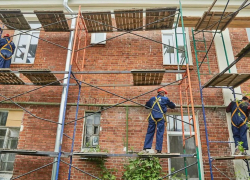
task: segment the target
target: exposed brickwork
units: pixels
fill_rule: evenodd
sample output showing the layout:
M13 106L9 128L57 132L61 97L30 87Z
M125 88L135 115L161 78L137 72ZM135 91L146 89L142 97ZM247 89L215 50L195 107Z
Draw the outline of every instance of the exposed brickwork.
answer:
M84 69L86 71L112 70L127 71L134 69L177 69L177 66L163 66L162 45L131 35L127 34L107 42L105 45L87 48ZM54 149L57 125L37 119L25 112L22 124L24 128L20 133L18 148L23 149L43 151L53 151ZM106 149L111 153L116 153L123 154L126 137L126 107L117 107L106 110L101 113L101 120L100 145L101 149ZM39 40L38 48L36 52L36 57L34 65L11 65L11 69L15 70L20 69L49 69L53 71L64 71L67 52L66 50L43 41ZM142 107L129 107L128 112L128 145L129 149L137 152L142 150L147 127L146 117L150 111ZM224 109L206 109L207 119L207 128L210 140L223 141L227 141L229 133ZM46 87L14 99L16 102L37 102L60 103L62 87ZM92 87L86 87L86 83L82 88L80 103L85 104L112 104L119 103L125 100ZM131 74L92 74L83 76L84 81L93 85L126 84L132 84L133 80ZM48 163L53 162L53 158L40 157L16 156L14 171L14 176L20 175L37 168ZM140 95L157 88L157 86L146 87L128 86L126 87L99 87L111 92L127 98L132 98ZM59 106L24 105L27 110L39 117L52 120L58 122ZM204 123L201 109L196 109L198 115L202 156L204 168L205 178L209 180L210 176L207 154ZM233 45L234 56L247 44L247 39L245 29L230 29L231 41ZM192 57L193 65L190 69L194 101L195 106L201 104L194 49L192 48ZM223 105L222 93L221 89L204 89L203 92L205 105ZM46 33L42 31L39 36L61 45L67 47L69 37L69 33ZM215 74L219 72L216 54L214 44L208 54L212 75L203 75L201 78L203 84L210 79ZM36 88L36 86L0 86L1 94L9 97ZM100 171L94 163L84 161L79 159L79 157L74 157L73 164L77 167L89 173L99 176ZM120 178L124 170L123 165L127 162L127 158L109 158L106 164L108 168L115 168L119 170L115 174ZM211 156L229 155L231 153L228 144L210 144L210 150ZM234 176L233 161L217 161L212 163L230 177ZM50 166L22 178L20 179L50 179L52 166ZM81 151L84 119L77 120L77 126L74 150ZM166 87L170 100L180 105L179 90L178 85ZM161 42L161 31L148 31L146 32L136 32L136 33ZM68 100L69 103L77 103L77 98L78 90L77 86L70 86ZM102 107L84 106L80 106L78 118L84 116L84 112L89 111L99 111ZM152 96L156 96L156 90L133 100L143 105ZM66 122L74 120L75 114L76 106L67 106ZM87 175L82 173L72 168L71 179L92 179ZM238 72L246 72L250 68L245 59L241 61L237 64ZM67 179L68 173L68 168L65 164L61 163L60 179ZM63 139L63 151L69 152L71 147L71 140L64 136ZM176 75L173 73L164 75L163 83L168 83L176 80ZM65 126L65 133L72 137L73 131L73 123ZM227 179L215 169L214 174L214 179ZM163 146L163 151L167 152L167 135L165 131ZM164 158L162 163L165 172L168 172L168 160ZM206 34L207 48L212 40L212 34ZM200 71L208 74L208 69L205 63ZM18 108L13 105L2 105L1 108ZM108 39L121 33L114 33L106 35ZM249 91L248 84L242 86L243 91ZM82 51L78 58L80 66L82 61ZM179 108L168 113L181 113ZM205 47L200 43L196 47L201 49ZM202 53L198 55L201 62L204 55ZM62 74L57 74L58 79L64 78ZM189 32L190 39L192 39L191 28ZM87 44L91 43L89 35ZM69 158L63 158L67 163ZM202 38L201 34L195 38ZM155 139L152 147L155 148ZM76 70L75 64L72 71ZM189 43L193 47L193 41ZM77 79L81 76L77 74ZM70 83L75 83L73 79ZM135 104L128 102L126 104ZM84 41L83 38L81 47Z

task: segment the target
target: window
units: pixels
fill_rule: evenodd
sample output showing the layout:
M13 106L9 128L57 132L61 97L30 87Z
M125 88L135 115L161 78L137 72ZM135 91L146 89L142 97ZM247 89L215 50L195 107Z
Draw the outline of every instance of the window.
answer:
M106 33L91 33L91 44L97 44L95 43L102 44L106 44L106 41L103 40L106 40ZM102 41L104 42L101 42ZM99 43L100 42L102 43Z
M23 117L23 111L13 110L14 111L9 110L11 111L0 111L0 149L17 149L19 133L20 132L21 120ZM14 162L15 158L15 154L11 153L7 153L9 154L1 154L0 157L0 179L2 180L9 179L12 175Z
M173 29L171 30L163 30L162 33L162 41L165 45L164 44L163 47L163 65L178 65L177 58L177 52L175 48L172 48L175 47L177 47L175 37L175 30ZM178 45L178 49L184 50L184 43L183 39L182 28L177 28L177 35ZM178 53L179 60L179 64L186 64L185 55L185 53L184 52L179 50ZM186 36L186 42L188 49L188 54L189 56L191 55L190 48L189 38L190 37ZM187 32L187 29L185 29L185 34L189 34ZM191 59L191 57L189 57L187 58ZM169 45L170 46L166 46L167 45ZM170 47L171 46L173 46L174 47Z
M34 63L36 51L38 43L38 38L36 37L39 37L40 31L30 31L30 32L16 36L14 37L13 42L15 43L16 47L16 49L12 59L12 63L32 64ZM30 24L30 25L32 29L37 28L38 28L42 25L38 24ZM15 34L19 34L21 32L19 31L15 31Z
M174 117L168 117L168 132L167 130L168 138L168 149L170 153L179 153L183 154L183 149L182 128L182 122L177 120L177 119L181 119L181 115L170 115ZM169 170L171 173L171 169L175 171L180 169L184 167L184 158L172 158L170 159L169 160ZM185 146L186 154L192 154L196 153L195 140L194 138L189 138L189 139L185 141ZM188 173L188 179L191 180L195 180L199 179L198 176L198 167L194 165L195 166L192 166L187 169ZM185 136L188 137L190 136L189 125L190 124L184 124L184 128ZM196 162L196 158L187 158L187 166ZM185 176L185 170L178 172L176 176L182 178L186 179ZM188 116L184 116L184 120L185 122L189 122ZM192 127L191 129L192 130L191 134L194 135L194 131Z
M250 43L250 28L246 28L248 39Z
M85 116L89 116L85 119L84 131L83 148L93 147L97 147L99 145L99 141L100 123L100 119L101 115L99 113L95 114L91 113L85 113ZM92 114L94 115L91 115Z

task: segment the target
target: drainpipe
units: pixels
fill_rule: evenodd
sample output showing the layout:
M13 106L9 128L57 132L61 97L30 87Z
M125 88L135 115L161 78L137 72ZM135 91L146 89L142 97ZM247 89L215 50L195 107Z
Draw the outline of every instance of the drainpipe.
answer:
M61 99L59 116L58 123L57 132L55 144L55 148L54 152L55 152L59 153L58 157L55 158L54 161L60 161L61 155L61 147L63 139L64 122L65 118L67 101L68 91L69 87L68 85L63 87ZM71 70L71 55L72 51L70 50L67 51L67 57L65 67L65 71L68 71L69 73L64 75L64 79L65 78L63 82L65 84L69 83L70 74ZM58 163L54 163L53 166L51 180L57 180L58 178L59 168L60 162L56 162ZM73 45L74 35L75 31L71 31L70 34L68 46L68 49L71 49L72 49ZM68 5L68 0L63 0L63 5L66 10L71 13L73 12ZM75 28L76 20L77 19L73 18L71 24L71 29L73 29Z

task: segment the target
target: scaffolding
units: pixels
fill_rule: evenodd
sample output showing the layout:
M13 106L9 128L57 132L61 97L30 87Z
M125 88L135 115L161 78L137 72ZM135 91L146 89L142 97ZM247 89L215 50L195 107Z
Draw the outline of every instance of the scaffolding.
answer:
M146 11L140 10L127 10L111 12L93 12L89 13L81 12L80 6L78 14L70 13L78 16L68 19L65 18L65 13L57 11L34 11L42 25L44 31L49 32L65 32L74 31L74 43L72 49L54 43L42 38L39 39L51 44L58 46L72 52L70 60L70 66L68 71L32 70L26 70L12 71L9 69L1 69L0 72L1 79L0 80L1 84L10 85L37 85L42 86L26 92L9 98L1 95L4 99L1 103L8 100L16 105L32 116L41 120L57 124L61 130L58 135L60 137L58 142L60 145L58 152L35 151L25 150L0 150L0 154L9 153L15 153L21 155L43 156L56 157L55 161L21 175L17 176L11 179L17 179L51 165L57 164L54 179L58 179L60 168L60 162L69 166L68 180L71 178L71 167L94 178L99 179L99 178L73 165L73 156L106 158L109 157L138 157L147 158L153 156L161 158L170 158L179 157L184 158L184 163L183 168L167 175L161 178L166 178L175 174L184 169L186 178L188 180L188 168L197 165L199 178L202 179L200 159L200 152L198 146L198 140L193 98L189 64L184 26L181 3L180 1L180 8L147 9ZM92 114L98 113L111 108L116 107L126 102L131 102L145 108L145 106L132 100L157 90L159 87L164 87L172 85L179 85L180 100L181 118L177 120L182 122L183 154L172 153L153 155L125 154L91 153L74 152L74 144L77 121L90 116L78 117L78 113L81 88L84 85L89 86L124 99L121 103L106 107ZM94 32L121 32L126 31L114 37L104 40L108 41L126 34L130 34L176 49L177 53L180 51L184 52L185 56L184 60L180 60L177 54L178 70L147 70L119 71L83 71L86 49L104 41L95 44L87 45L87 34ZM66 98L63 106L64 113L62 119L62 123L60 123L39 117L33 114L11 99L37 90L52 85L66 87ZM134 85L157 85L158 87L150 91L135 97L129 99L88 83L83 80L83 74L113 74L127 73L133 73ZM184 50L178 48L178 42L174 48L168 45L134 33L133 31L170 29L174 26L175 32L180 22L184 41ZM17 30L26 30L30 28L21 11L1 11L0 19L4 25L10 29ZM74 85L78 86L78 92L75 116L75 120L65 123L65 117L69 87ZM179 73L179 79L173 82L165 84L161 84L164 73ZM196 154L186 154L185 141L194 137ZM62 152L62 138L64 136L72 140L71 148L70 152ZM74 123L74 129L72 137L64 132L64 126ZM29 79L32 83L25 83L14 73L21 73ZM76 25L74 29L70 29L66 21L76 19ZM189 156L198 158L195 163L188 165L186 160ZM190 136L186 137L184 131L184 123L189 124ZM183 117L184 107L187 107L188 116L189 122L185 122ZM57 79L53 74L68 74L68 76L62 79ZM112 26L112 22L111 14L115 14L117 27ZM78 63L79 52L83 49L83 61ZM196 57L199 81L200 82L199 68L205 60L199 63ZM238 58L237 62L249 52L249 48ZM84 36L84 48L80 48L80 41ZM69 157L70 163L63 161L61 157ZM230 18L221 28L225 28L233 18ZM143 13L146 13L146 22L143 26ZM77 67L77 71L73 73L72 68L73 64ZM205 115L204 104L202 100L202 106L205 123ZM140 20L130 22L130 17L139 19ZM23 24L19 24L13 23L16 19ZM25 34L31 30L26 31L21 31L20 34ZM70 84L70 79L74 80L76 84ZM191 128L194 128L195 134L191 134ZM145 81L150 77L154 77L149 82ZM202 88L200 83L201 99L202 97ZM81 75L79 79L76 77L77 73ZM203 27L201 25L202 21L199 21L199 27ZM127 24L117 19L123 19ZM177 19L175 25L174 20L177 15ZM205 37L202 41L206 44ZM210 157L208 152L209 162L211 161ZM177 43L177 32L175 38ZM61 82L67 80L66 84ZM125 145L128 146L128 139ZM208 52L210 48L204 50ZM249 77L244 76L244 80ZM206 131L207 143L208 141L207 133ZM138 77L144 77L139 80ZM208 58L206 63L209 64ZM15 19L11 22L11 18ZM41 29L37 27L35 30ZM235 65L231 64L228 67Z
M245 162L250 176L250 170L248 160L250 159L249 155L235 156L226 156L212 157L210 153L210 143L235 143L228 141L215 141L209 140L209 135L207 129L207 125L205 108L203 97L203 90L206 88L226 88L231 90L235 101L236 99L236 94L233 89L250 79L249 74L245 74L231 73L230 68L243 58L248 56L250 51L249 44L235 57L237 57L230 65L229 62L227 52L223 35L223 31L228 27L231 22L236 16L241 9L248 6L247 0L243 1L241 6L234 12L226 12L229 1L228 0L223 12L211 11L217 0L214 1L209 10L205 12L198 22L195 27L192 31L193 40L195 55L199 84L202 107L203 117L205 129L206 142L207 146L207 154L209 163L210 171L210 176L212 180L214 179L213 168L214 168L227 178L231 179L218 168L212 164L214 160L234 160L241 159ZM220 34L223 45L224 52L227 66L224 70L217 74L211 79L202 85L201 80L201 75L207 74L211 74L209 62L208 57L208 53L213 43L216 34ZM204 33L209 33L214 34L210 44L208 50L206 44L207 44ZM202 64L207 64L208 68L208 72L202 74L201 70ZM196 39L195 35L202 33L202 39ZM205 54L200 62L199 55L202 56L201 53L205 53ZM197 45L199 43L203 43L203 46ZM205 48L200 50L200 46L201 47ZM230 73L225 73L228 71Z

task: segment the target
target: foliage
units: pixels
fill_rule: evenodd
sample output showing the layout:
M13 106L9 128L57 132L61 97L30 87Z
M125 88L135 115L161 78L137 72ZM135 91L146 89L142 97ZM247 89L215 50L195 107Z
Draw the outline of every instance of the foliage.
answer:
M118 171L116 170L118 169L107 169L105 165L105 162L108 160L101 158L89 158L88 161L91 161L96 163L96 166L100 168L101 170L100 174L100 178L103 180L116 180L116 176L111 173ZM99 146L98 146L95 148L91 147L92 148L87 149L87 152L101 152L101 150ZM107 152L107 150L104 150L104 152ZM90 147L88 146L87 145L86 143L86 146L87 147Z
M155 158L151 157L151 158L144 159L138 158L134 159L130 159L128 165L124 165L125 171L122 178L126 180L158 180L160 176L161 178L162 172L162 167L160 164L159 158Z
M171 176L171 180L185 180L186 178L184 174L181 174L181 177L177 177L178 173L176 173ZM175 172L175 168L171 168L171 173Z
M242 152L244 152L244 149L242 145L244 143L241 141L239 142L238 143L238 149Z

